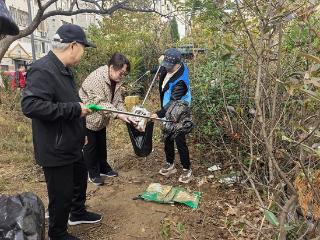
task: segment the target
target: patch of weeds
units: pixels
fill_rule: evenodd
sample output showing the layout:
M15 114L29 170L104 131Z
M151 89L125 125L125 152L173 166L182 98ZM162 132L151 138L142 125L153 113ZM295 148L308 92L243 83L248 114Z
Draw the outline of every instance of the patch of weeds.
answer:
M162 226L161 224L160 234L163 239L169 239L173 237L177 237L182 236L185 232L186 228L184 223L180 222L177 222L177 223L171 220L171 219L166 218L162 220Z
M178 232L181 234L183 234L185 230L185 225L182 223L177 223L176 227Z
M227 228L231 227L233 225L233 221L231 219L225 218L225 219L224 223Z
M170 219L164 218L166 219L163 219L161 223L162 223L161 230L160 228L160 233L161 237L165 239L169 239L171 236L171 223Z
M4 179L1 177L0 180L0 193L5 191L8 184L8 180Z

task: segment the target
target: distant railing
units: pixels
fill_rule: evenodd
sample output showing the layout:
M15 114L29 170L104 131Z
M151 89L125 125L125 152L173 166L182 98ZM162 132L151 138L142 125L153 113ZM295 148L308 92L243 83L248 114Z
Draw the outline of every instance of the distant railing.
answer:
M187 44L179 46L177 48L181 53L183 58L185 58L189 59L195 57L193 56L199 53L202 54L206 52L206 48L197 48L192 44Z

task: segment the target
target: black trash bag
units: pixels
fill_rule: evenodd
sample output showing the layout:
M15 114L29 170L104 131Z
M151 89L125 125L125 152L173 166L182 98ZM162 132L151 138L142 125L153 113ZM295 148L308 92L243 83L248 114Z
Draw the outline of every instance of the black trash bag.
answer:
M149 155L151 153L152 149L152 141L154 122L150 121L146 123L145 131L143 132L138 131L135 127L128 123L127 122L127 126L129 134L134 150L135 154L140 157L145 157Z
M179 134L185 134L183 135L190 133L194 126L191 115L190 110L189 104L185 101L181 100L176 100L178 101L173 101L171 105L169 107L166 113L165 118L171 122L164 122L162 128L162 138L163 140L169 137L170 137L171 140L175 139Z
M0 195L0 240L40 240L45 239L45 210L42 200L34 194L30 192L23 193L13 196Z

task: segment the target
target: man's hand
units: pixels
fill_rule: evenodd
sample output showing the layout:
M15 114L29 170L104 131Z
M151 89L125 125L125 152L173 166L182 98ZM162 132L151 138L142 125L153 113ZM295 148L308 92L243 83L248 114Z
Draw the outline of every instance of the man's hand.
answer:
M88 115L92 112L90 109L86 108L84 104L81 102L79 102L79 103L81 107L81 113L80 117L84 117Z
M131 123L131 122L128 115L122 114L119 113L117 116L118 119L122 120L122 121L127 123Z
M132 117L130 116L129 115L128 120L131 122L129 123L135 127L139 124L139 119L138 121L136 117Z
M153 122L155 118L158 118L158 115L156 113L153 113L153 115L152 113L150 117L152 118Z

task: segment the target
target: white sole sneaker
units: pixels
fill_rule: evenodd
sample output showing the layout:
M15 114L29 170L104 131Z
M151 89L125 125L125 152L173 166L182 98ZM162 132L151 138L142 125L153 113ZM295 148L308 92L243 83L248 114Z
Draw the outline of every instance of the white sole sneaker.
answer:
M189 183L192 179L194 177L190 177L187 181L186 179L185 181L180 178L179 179L178 181L182 183L186 183L185 184Z
M178 180L179 182L184 183L188 183L193 179L192 170L185 170L184 168L183 172L188 174L184 174L180 175L179 179ZM182 179L185 178L185 180Z
M171 170L168 170L170 171L163 173L160 169L159 174L160 174L164 176L168 176L177 172L177 169L175 168Z
M102 219L101 217L99 220L93 221L72 221L68 220L68 225L72 226L82 224L92 224L100 222Z
M97 186L101 186L105 184L103 183L97 183L93 182L91 178L89 176L88 178L89 182L90 182Z

